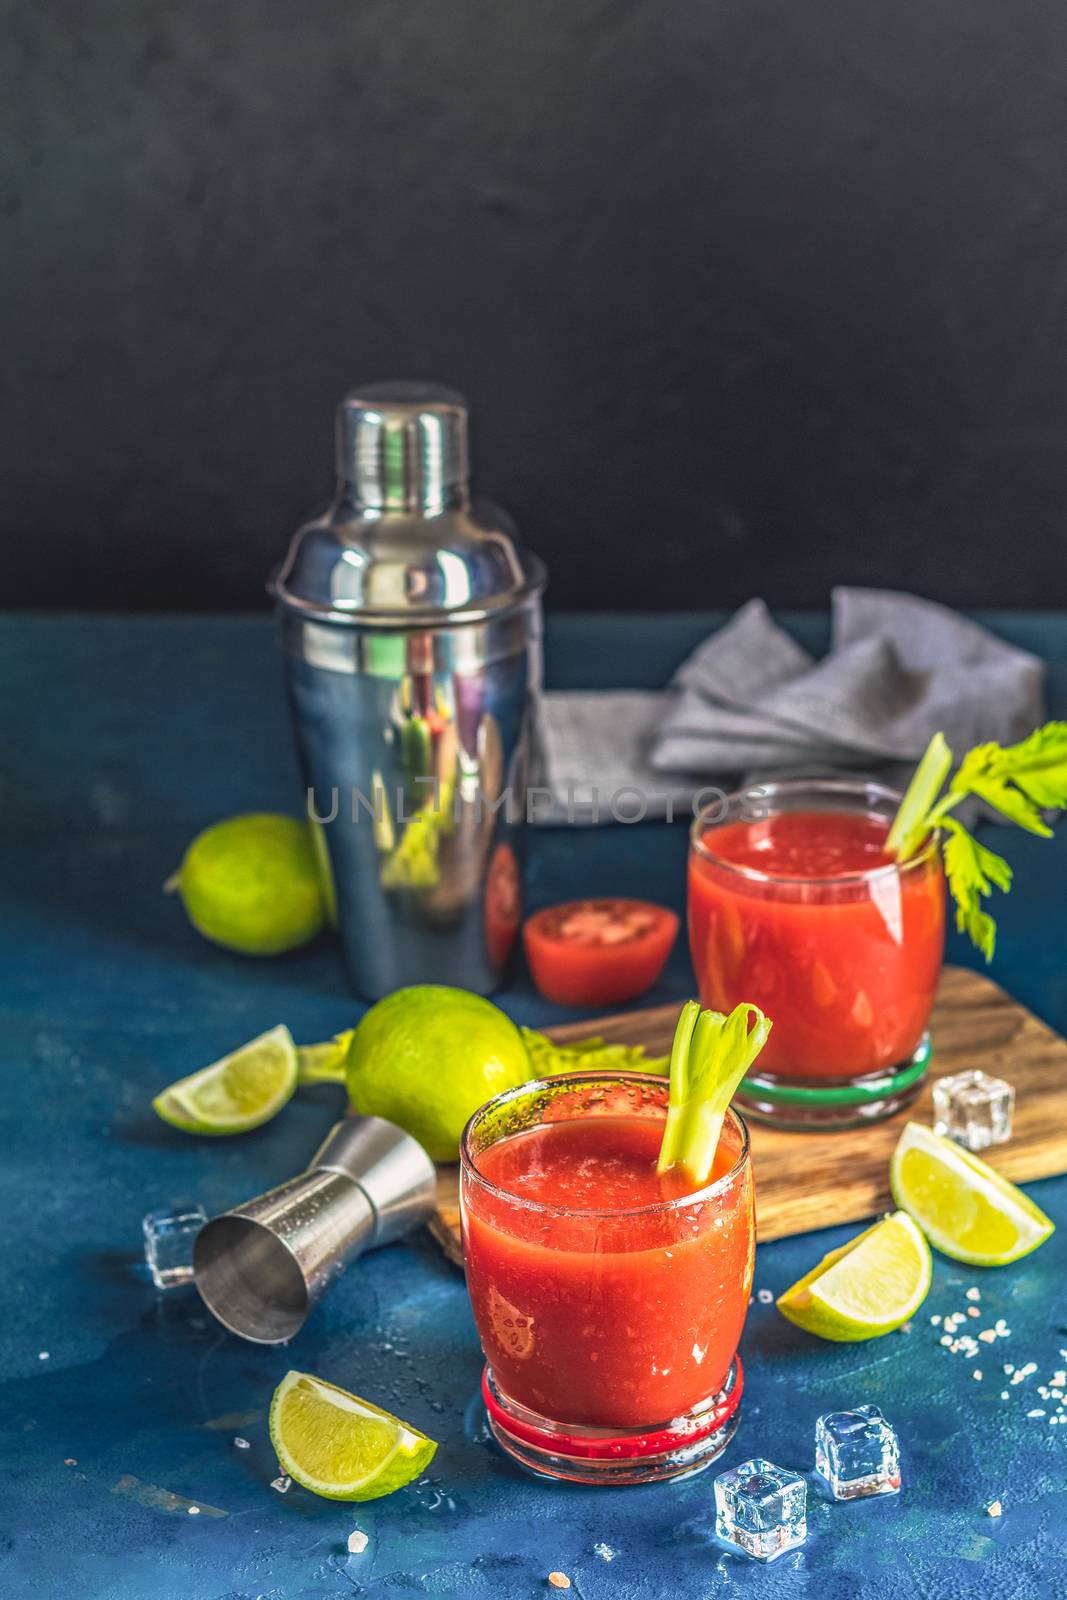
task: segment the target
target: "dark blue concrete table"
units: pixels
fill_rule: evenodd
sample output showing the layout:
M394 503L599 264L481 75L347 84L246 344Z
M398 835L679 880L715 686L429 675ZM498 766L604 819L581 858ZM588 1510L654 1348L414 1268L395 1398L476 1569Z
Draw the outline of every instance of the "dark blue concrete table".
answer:
M476 1398L481 1362L461 1278L425 1239L380 1253L344 1278L290 1349L261 1350L221 1334L186 1291L160 1298L138 1273L141 1213L189 1195L218 1211L292 1173L310 1153L338 1108L331 1088L304 1093L269 1127L232 1142L190 1140L158 1123L148 1105L155 1089L281 1020L302 1040L320 1039L356 1020L336 950L327 940L293 957L255 963L201 944L160 888L195 830L241 809L299 809L299 790L267 619L9 618L0 624L0 803L3 821L0 986L5 1314L0 1325L0 1594L113 1600L336 1600L353 1595L541 1596L548 1571L562 1568L584 1600L817 1593L823 1599L983 1595L1012 1600L1067 1594L1067 1429L1042 1419L1035 1385L1067 1361L1067 1179L1032 1186L1061 1230L1034 1258L985 1276L937 1259L931 1296L912 1331L860 1346L827 1347L789 1327L769 1305L754 1304L743 1341L749 1383L742 1428L722 1464L759 1452L798 1470L810 1469L815 1415L853 1403L878 1402L900 1430L907 1487L900 1498L835 1507L813 1494L808 1546L763 1569L721 1552L711 1540L711 1476L639 1491L551 1487L522 1475L489 1446ZM401 1413L442 1443L428 1480L384 1502L351 1508L268 1487L275 1473L263 1417L274 1385L291 1364L316 1371ZM1067 979L1062 956L1067 859L1063 838L1044 843L1003 833L1020 885L1003 907L995 977L1051 1023L1067 1029ZM647 825L537 835L529 887L535 905L572 893L629 892L682 906L685 828ZM553 618L547 640L551 684L657 686L715 619L708 616ZM941 1348L929 1315L963 1308L968 1284L979 1282L984 1315L1006 1317L1013 1336L970 1362ZM1052 710L1067 713L1067 617L1001 617L986 621L1049 659ZM756 1285L777 1292L854 1229L841 1229L759 1248ZM501 1000L519 1020L543 1024L559 1017L520 980ZM688 995L692 980L681 948L653 1001ZM1039 1373L1011 1387L997 1367L1034 1361ZM347 1559L346 1536L357 1526L372 1536L366 1555ZM825 622L794 618L799 635L818 647ZM973 959L953 940L951 958Z

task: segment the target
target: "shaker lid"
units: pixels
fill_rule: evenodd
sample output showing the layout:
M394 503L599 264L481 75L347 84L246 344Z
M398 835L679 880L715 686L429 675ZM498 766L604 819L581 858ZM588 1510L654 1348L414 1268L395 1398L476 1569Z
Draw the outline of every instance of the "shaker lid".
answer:
M299 528L270 587L277 600L313 620L363 625L422 626L441 621L472 621L516 607L545 586L544 566L522 546L510 519L498 507L470 501L468 480L467 405L462 396L450 389L417 381L372 384L346 396L336 415L337 496L325 515Z

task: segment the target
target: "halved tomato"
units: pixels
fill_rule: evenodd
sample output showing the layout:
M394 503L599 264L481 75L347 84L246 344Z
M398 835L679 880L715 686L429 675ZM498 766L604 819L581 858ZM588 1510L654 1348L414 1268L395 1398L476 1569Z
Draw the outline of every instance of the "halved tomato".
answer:
M526 957L534 983L544 997L561 1005L594 1007L612 1004L636 997L657 981L677 936L679 920L673 911L644 901L624 899L596 899L561 903L538 912L526 922L523 932Z

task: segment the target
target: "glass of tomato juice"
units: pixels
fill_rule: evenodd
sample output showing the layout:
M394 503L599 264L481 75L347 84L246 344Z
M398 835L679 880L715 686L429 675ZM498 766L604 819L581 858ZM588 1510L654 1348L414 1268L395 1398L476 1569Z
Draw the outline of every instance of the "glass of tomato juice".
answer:
M531 1082L494 1098L471 1119L462 1138L460 1190L465 1264L473 1312L486 1359L483 1392L493 1433L507 1453L544 1476L587 1483L644 1483L696 1472L720 1454L737 1426L743 1378L736 1352L748 1305L754 1260L754 1206L747 1131L738 1115L728 1113L710 1181L696 1190L677 1171L658 1176L656 1165L668 1103L667 1080L649 1073L578 1073Z
M932 837L916 855L900 865L884 848L900 795L872 782L827 779L758 784L698 813L692 828L688 880L688 916L691 949L702 1005L727 1012L741 1000L759 1005L775 1023L756 1070L745 1079L735 1099L749 1115L785 1127L845 1128L890 1115L919 1092L930 1055L928 1024L943 960L945 891L938 841Z

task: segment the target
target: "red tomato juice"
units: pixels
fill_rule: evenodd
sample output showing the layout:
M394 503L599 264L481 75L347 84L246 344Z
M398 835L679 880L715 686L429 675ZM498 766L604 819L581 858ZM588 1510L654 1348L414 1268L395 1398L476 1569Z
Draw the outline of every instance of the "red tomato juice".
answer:
M688 899L690 944L702 1005L727 1012L743 1000L760 1006L773 1020L772 1034L760 1057L759 1070L772 1076L836 1079L872 1073L902 1063L916 1050L929 1018L942 961L944 934L944 885L939 853L933 850L901 867L884 850L889 821L872 813L816 810L784 812L758 821L737 821L707 828L690 854Z
M649 1427L678 1418L722 1389L736 1351L748 1303L753 1266L754 1222L751 1170L742 1153L741 1125L728 1119L718 1151L710 1192L687 1200L685 1183L674 1173L660 1178L655 1171L664 1122L655 1116L586 1114L568 1121L548 1122L502 1139L477 1155L476 1170L492 1187L469 1183L464 1189L464 1237L468 1287L482 1344L498 1387L512 1400L554 1423L597 1427Z

